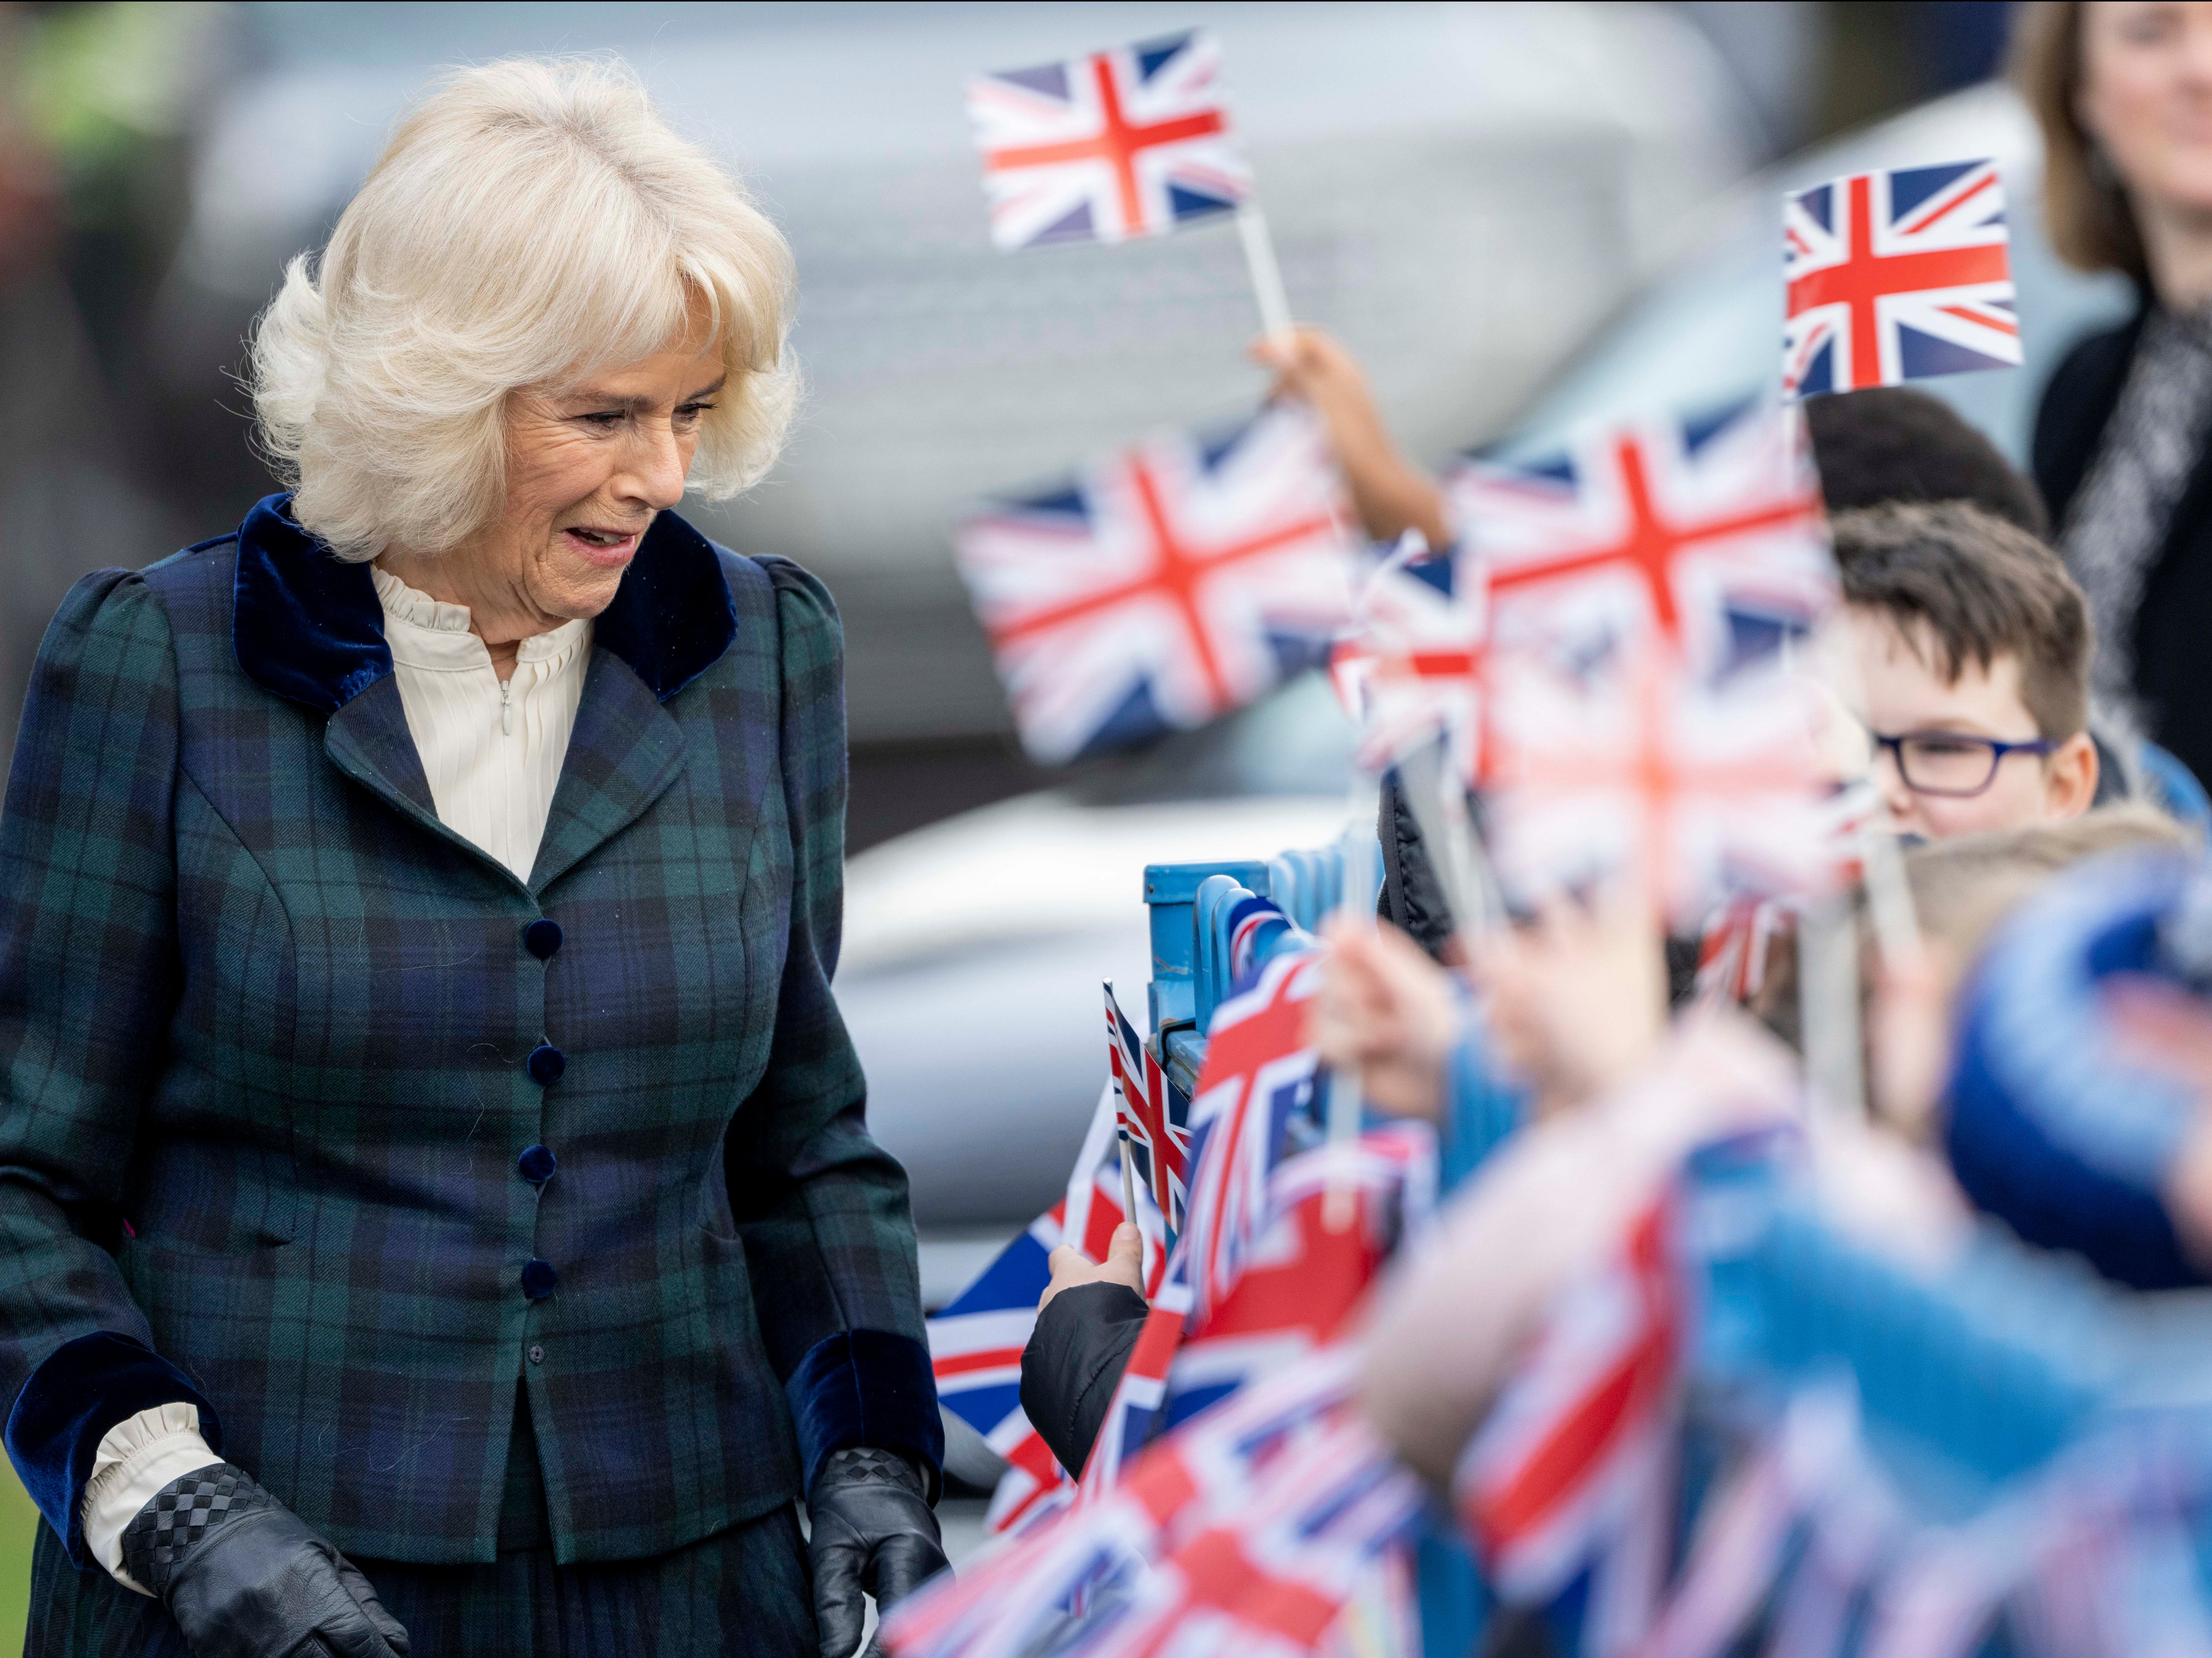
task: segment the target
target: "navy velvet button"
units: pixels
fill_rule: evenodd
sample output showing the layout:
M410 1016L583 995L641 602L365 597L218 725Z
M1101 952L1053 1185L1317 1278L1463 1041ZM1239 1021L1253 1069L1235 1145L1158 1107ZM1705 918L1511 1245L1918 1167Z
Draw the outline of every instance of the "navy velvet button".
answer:
M557 1166L557 1159L550 1149L542 1145L534 1145L524 1150L518 1160L518 1168L523 1178L533 1185L542 1186L551 1178Z
M547 1298L553 1294L557 1284L557 1272L551 1264L543 1260L532 1260L521 1270L520 1283L526 1296L533 1300Z
M565 1057L557 1048L546 1044L537 1048L527 1056L526 1067L529 1076L541 1086L549 1087L558 1082L565 1072Z
M523 942L529 952L540 960L549 960L561 949L563 939L562 930L557 923L549 919L541 918L530 923L523 931Z

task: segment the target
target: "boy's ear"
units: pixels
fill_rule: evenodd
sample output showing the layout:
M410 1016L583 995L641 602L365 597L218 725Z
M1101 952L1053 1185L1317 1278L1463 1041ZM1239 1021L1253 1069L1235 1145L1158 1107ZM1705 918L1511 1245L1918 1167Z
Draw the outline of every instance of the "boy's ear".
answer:
M2074 735L2048 756L2045 766L2046 791L2045 814L2050 820L2061 820L2077 817L2088 811L2095 798L2100 779L2100 759L2094 740L2085 730Z

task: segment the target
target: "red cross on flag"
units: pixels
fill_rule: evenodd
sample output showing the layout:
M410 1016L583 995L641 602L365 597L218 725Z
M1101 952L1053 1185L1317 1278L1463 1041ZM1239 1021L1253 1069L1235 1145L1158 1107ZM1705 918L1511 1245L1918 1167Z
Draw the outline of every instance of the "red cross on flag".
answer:
M1195 31L1065 61L978 76L968 86L968 110L984 161L993 241L1003 250L1064 241L1114 241L1166 232L1184 223L1232 210L1251 193L1251 175L1232 139L1218 82L1222 54L1211 35Z
M1772 405L1751 402L1705 420L1649 419L1583 431L1565 453L1520 459L1467 457L1447 483L1466 545L1483 560L1492 650L1541 648L1577 657L1620 643L1656 640L1697 673L1715 674L1809 629L1836 605L1835 577L1816 479L1795 416Z
M1865 388L1955 373L2014 366L2023 361L2008 253L2002 186L1993 161L1855 174L1784 198L1786 301L1784 358L1784 391L1794 396Z
M1360 726L1356 756L1362 768L1379 773L1441 733L1455 776L1471 788L1480 774L1484 665L1486 655L1485 589L1472 555L1389 561L1372 574L1360 592L1354 624L1332 651L1331 668L1340 697Z
M989 641L1024 744L1034 757L1052 764L1125 745L1170 728L1191 728L1257 699L1292 671L1321 660L1350 610L1355 544L1342 525L1340 486L1317 424L1300 409L1279 404L1221 439L1167 434L1091 465L1074 483L1048 494L994 504L964 519L955 534L958 563Z
M1716 906L1735 896L1816 890L1833 880L1835 868L1814 735L1814 708L1805 683L1772 662L1715 682L1699 682L1652 647L1625 652L1577 677L1526 655L1501 665L1493 706L1494 770L1486 794L1490 849L1508 894L1525 904L1626 876L1682 932L1693 932Z

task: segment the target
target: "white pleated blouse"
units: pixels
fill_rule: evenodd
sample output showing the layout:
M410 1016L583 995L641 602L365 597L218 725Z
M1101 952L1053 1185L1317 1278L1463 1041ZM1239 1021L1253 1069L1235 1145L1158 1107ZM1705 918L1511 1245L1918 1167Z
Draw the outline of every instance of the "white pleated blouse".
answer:
M520 643L511 679L501 683L466 608L438 601L372 566L405 716L441 823L482 848L526 883L533 865L574 728L588 663L592 623L580 618Z

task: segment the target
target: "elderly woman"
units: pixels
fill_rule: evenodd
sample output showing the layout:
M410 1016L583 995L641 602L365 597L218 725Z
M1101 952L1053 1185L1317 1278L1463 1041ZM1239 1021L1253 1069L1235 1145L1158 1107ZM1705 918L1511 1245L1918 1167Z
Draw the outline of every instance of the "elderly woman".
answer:
M41 1509L28 1649L38 1654L697 1653L848 1654L860 1643L863 1586L891 1599L943 1564L932 1509L941 1453L903 1173L866 1132L863 1079L829 987L838 947L844 771L839 624L824 589L795 566L717 548L672 511L686 487L727 495L769 466L793 404L787 246L721 169L661 125L633 80L605 65L508 62L458 75L402 121L319 262L295 261L253 343L263 440L297 480L228 533L139 572L94 574L68 597L43 646L0 828L0 1327L8 1451Z

